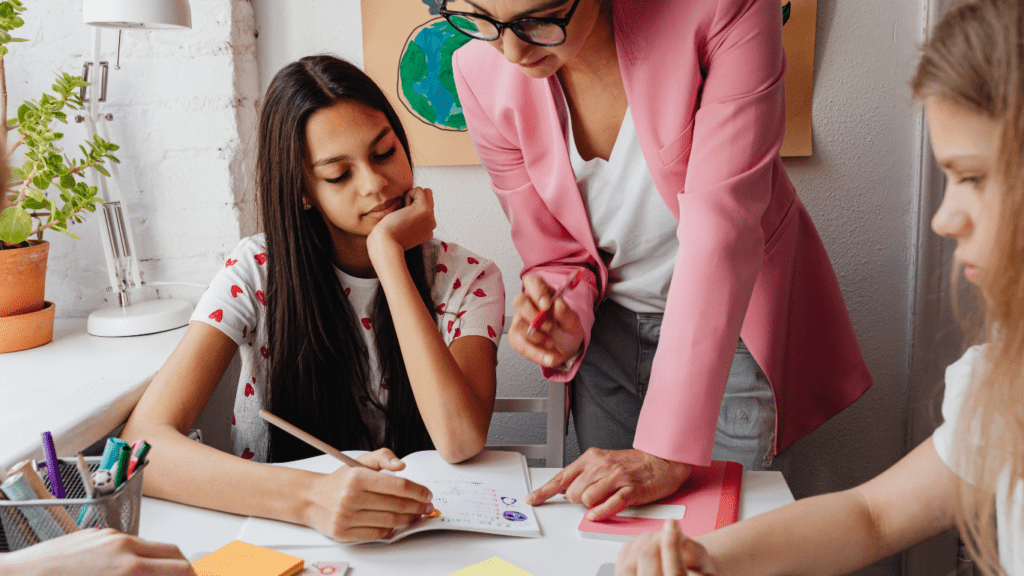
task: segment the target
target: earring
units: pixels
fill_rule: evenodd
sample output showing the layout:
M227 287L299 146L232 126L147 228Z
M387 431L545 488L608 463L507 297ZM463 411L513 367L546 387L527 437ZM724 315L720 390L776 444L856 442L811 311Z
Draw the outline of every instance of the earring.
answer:
M303 204L303 209L309 211L307 210L311 210L313 207L313 205L312 204L307 202Z

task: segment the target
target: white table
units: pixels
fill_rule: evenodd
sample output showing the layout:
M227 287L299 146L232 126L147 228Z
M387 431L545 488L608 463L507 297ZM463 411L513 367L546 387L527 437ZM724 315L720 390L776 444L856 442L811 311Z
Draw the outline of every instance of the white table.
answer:
M351 564L348 576L388 575L444 576L497 555L535 576L559 575L594 576L602 564L614 562L623 542L583 538L575 531L586 507L569 503L560 496L546 504L535 508L543 534L542 538L523 538L450 531L430 531L409 536L394 544L338 545L319 547L283 547L279 550L310 561L323 560L343 560ZM245 517L201 509L152 498L144 498L140 526L140 536L149 540L174 543L193 562L203 553L215 550L236 538ZM793 498L781 472L745 472L742 483L739 512L742 520L792 502ZM534 468L530 470L533 486L538 487L558 471L553 468Z
M71 455L89 446L125 421L153 377L182 338L185 328L150 335L119 338L107 338L88 335L85 330L86 319L59 319L55 323L53 341L41 347L0 355L0 466L7 467L23 459L43 457L40 436L43 431L52 431L58 455Z

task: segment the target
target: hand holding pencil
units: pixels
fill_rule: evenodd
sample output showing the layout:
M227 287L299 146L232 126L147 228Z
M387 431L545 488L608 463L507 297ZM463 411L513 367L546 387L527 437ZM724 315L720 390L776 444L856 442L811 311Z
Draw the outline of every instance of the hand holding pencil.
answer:
M383 470L398 471L406 466L391 450L383 448L353 459L304 431L265 410L260 410L260 417L310 445L347 464L331 474L323 475L307 488L308 499L314 504L306 524L331 538L343 542L373 540L385 537L396 527L412 523L421 516L433 512L432 495L426 487L396 476L379 472Z
M583 268L576 268L569 273L552 288L540 275L531 274L524 277L523 292L515 297L513 301L515 312L508 334L509 342L517 352L538 365L549 368L559 368L580 351L583 342L584 332L578 316L562 299L566 294L579 288L583 278Z

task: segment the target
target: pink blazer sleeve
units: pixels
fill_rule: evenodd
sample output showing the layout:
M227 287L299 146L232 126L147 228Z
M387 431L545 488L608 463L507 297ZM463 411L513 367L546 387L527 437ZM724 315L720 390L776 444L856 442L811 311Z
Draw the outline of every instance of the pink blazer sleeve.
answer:
M583 268L582 284L564 296L563 300L578 314L585 334L584 350L589 343L596 304L601 294L598 266L590 252L574 238L558 219L552 214L538 193L525 167L522 149L493 124L483 109L480 98L466 80L459 61L460 52L456 51L453 61L456 84L465 115L473 120L473 129L470 134L479 157L489 173L493 190L510 222L513 242L524 263L520 277L533 273L540 275L550 286L558 286L569 274ZM571 380L579 366L577 361L570 371L543 369L544 377L553 381L564 382ZM565 146L564 142L551 142L551 146ZM546 120L532 117L531 121L541 122Z
M781 10L775 0L722 0L707 36L701 64L705 74L700 105L695 115L684 189L677 194L679 225L677 234L680 245L647 395L642 409L634 444L636 448L669 460L704 465L710 462L720 407L730 367L753 288L764 258L765 240L761 222L780 170L779 152L784 134L784 56L781 39Z

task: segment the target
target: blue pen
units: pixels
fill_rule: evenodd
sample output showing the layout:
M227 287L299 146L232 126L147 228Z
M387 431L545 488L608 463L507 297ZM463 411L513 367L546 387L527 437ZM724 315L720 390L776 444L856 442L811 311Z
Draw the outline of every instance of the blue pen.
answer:
M47 474L49 479L50 491L56 498L61 499L65 498L65 491L62 478L59 469L55 448L53 441L51 432L46 431L42 433L42 442L47 465Z
M111 437L108 440L104 448L99 468L103 470L111 470L117 462L120 452L120 448L122 445L130 448L127 442L119 438Z

